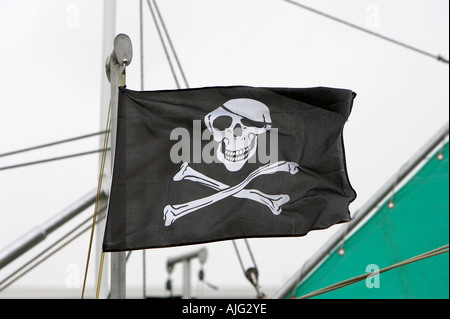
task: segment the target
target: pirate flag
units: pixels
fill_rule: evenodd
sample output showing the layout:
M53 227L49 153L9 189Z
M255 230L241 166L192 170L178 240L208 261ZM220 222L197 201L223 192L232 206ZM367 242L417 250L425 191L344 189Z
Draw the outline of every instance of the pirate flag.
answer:
M347 175L342 133L356 94L349 90L329 88L261 88L235 86L140 92L120 88L119 95L115 157L103 246L103 251L118 251L183 245L250 237L302 236L313 230L323 229L335 224L351 220L348 206L356 197Z

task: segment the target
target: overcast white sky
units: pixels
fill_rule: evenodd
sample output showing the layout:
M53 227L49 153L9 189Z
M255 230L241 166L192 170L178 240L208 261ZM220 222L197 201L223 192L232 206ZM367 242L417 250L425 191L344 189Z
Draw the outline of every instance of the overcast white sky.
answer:
M280 0L160 0L158 4L189 83L190 87L233 85L294 87L330 86L350 89L358 93L352 113L344 131L349 178L359 197L351 206L352 213L361 207L449 118L449 82L448 65L345 26ZM1 60L0 93L0 153L100 131L100 91L106 56L102 56L102 36L103 2L83 0L62 1L50 0L0 0ZM36 225L45 221L97 186L98 155L90 156L21 168L0 171L0 249ZM445 0L367 0L313 0L299 2L431 53L449 58L449 2ZM197 282L198 263L193 264L193 294L198 297L218 296L229 288L238 288L251 297L255 294L242 272L231 241L203 245L147 251L147 288L151 294L167 295L164 288L167 277L165 266L167 257L205 246L209 254L205 267L206 279L223 289L215 292ZM250 243L260 272L260 286L269 294L281 286L341 225L313 232L302 238L250 239ZM33 288L48 290L57 289L75 297L82 293L73 278L84 275L88 242L87 234L12 286L24 296ZM147 5L144 0L144 90L176 88ZM133 42L134 58L127 70L127 87L140 90L139 35L139 1L118 0L116 33L127 33ZM84 141L20 155L0 158L0 167L40 159L97 149L100 142L96 137ZM142 285L142 253L131 254L127 272L127 287L139 290ZM175 294L181 292L181 267L176 267L173 275ZM0 271L0 281L13 269L12 265ZM245 255L246 266L252 265ZM87 288L93 296L93 285ZM59 236L51 235L50 242ZM95 271L91 262L90 274Z

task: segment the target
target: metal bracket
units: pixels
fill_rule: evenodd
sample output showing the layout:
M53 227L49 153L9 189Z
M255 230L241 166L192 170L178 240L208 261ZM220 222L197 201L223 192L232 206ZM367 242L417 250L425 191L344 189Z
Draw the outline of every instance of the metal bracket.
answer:
M114 40L114 48L111 54L107 58L105 62L105 69L107 77L109 82L111 82L111 64L114 64L114 66L119 67L120 66L124 68L122 72L126 72L125 71L126 66L130 64L132 60L133 54L132 44L131 40L128 35L121 33L116 36Z

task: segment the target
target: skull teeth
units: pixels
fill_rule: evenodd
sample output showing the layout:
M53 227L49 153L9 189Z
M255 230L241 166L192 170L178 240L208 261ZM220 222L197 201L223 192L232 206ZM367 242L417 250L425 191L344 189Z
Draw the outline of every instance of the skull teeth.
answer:
M238 150L234 151L230 150L225 150L224 155L225 159L231 162L233 162L240 161L248 158L249 152L250 147L245 147L245 148Z
M250 145L237 150L231 150L226 148L225 139L222 140L221 146L223 156L225 161L232 162L237 162L246 161L254 148L256 147L256 138L252 138L251 141Z

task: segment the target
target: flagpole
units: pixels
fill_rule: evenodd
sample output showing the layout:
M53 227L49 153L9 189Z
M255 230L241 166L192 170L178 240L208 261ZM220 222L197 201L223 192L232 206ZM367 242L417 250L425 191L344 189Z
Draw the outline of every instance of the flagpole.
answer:
M115 35L116 13L116 0L103 0L103 24L102 47L102 60L110 54L113 46L113 40ZM101 83L100 128L103 129L107 126L107 117L111 96L111 85L106 73L103 73ZM105 159L104 167L104 171L101 183L102 187L102 193L106 195L101 197L100 201L106 208L110 187L112 162L111 157L111 152L110 150ZM99 275L99 267L101 260L101 253L106 218L97 224L96 239L96 251L100 253L96 253L96 279ZM109 280L103 280L100 289L101 293L100 298L107 298L109 291ZM106 279L111 275L109 270L110 264L109 259L105 259L103 266L104 268L103 275ZM99 141L99 146L103 147L104 142L103 138L106 138L106 133ZM100 153L99 160L99 167L101 166L102 156ZM108 148L111 145L109 141Z
M130 63L132 59L132 44L130 38L124 34L118 34L114 39L114 44L113 51L107 59L106 62L106 73L111 85L111 138L111 163L113 163L114 159L116 135L116 129L119 86L125 86L125 72L126 68ZM126 252L113 252L111 255L111 293L110 297L113 299L124 299L126 296Z

